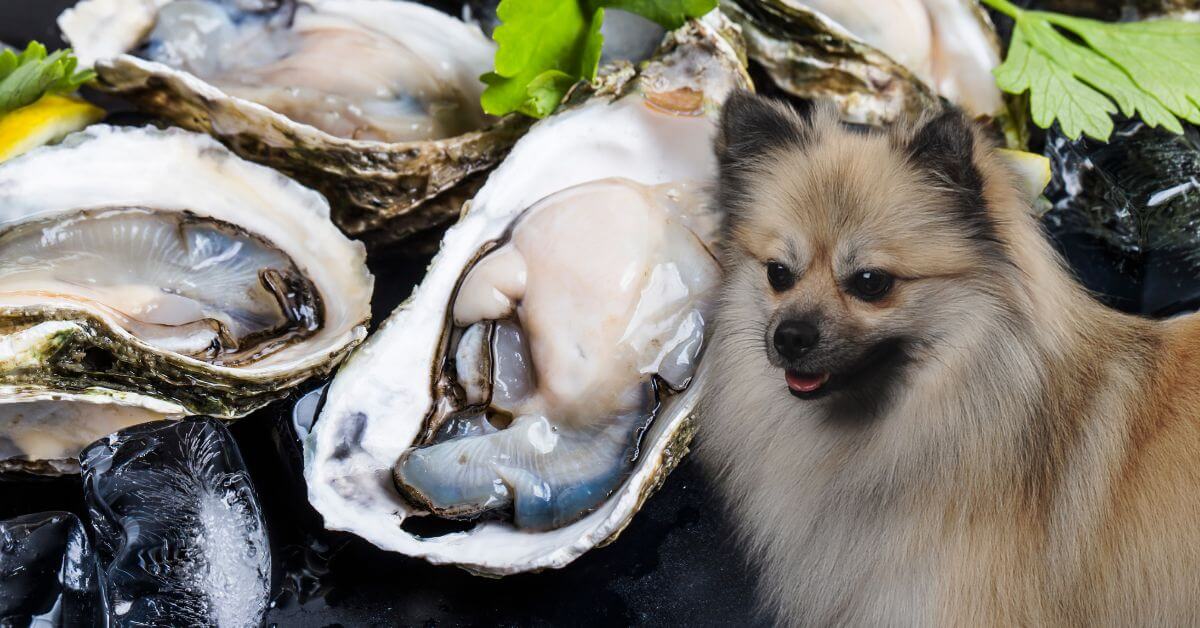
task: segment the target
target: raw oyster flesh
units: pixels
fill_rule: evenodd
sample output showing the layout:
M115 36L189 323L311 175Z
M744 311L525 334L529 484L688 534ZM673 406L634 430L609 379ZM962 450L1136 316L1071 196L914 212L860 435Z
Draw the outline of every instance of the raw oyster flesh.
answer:
M702 240L671 209L682 193L679 185L650 188L625 179L606 179L568 188L532 206L519 221L506 242L485 256L467 273L452 305L453 326L459 338L454 359L454 378L463 391L463 408L438 418L432 445L407 450L394 470L398 486L421 505L442 516L471 516L494 509L511 508L518 528L551 529L573 521L607 498L626 476L637 455L639 439L659 405L659 395L684 388L691 379L702 343L709 298L720 274L715 258Z
M346 239L328 220L328 207L318 194L271 170L239 159L208 137L181 131L95 126L57 146L39 149L0 165L0 383L29 393L26 402L44 401L49 393L81 394L103 400L106 390L154 397L172 402L171 414L180 408L226 417L240 416L278 397L309 376L329 371L365 335L373 280L366 268L363 245ZM18 411L27 426L31 409Z
M331 529L350 531L385 549L496 576L564 566L588 550L615 538L686 452L694 429L692 417L704 380L692 374L702 356L705 317L718 273L713 244L721 219L710 207L706 191L717 171L712 146L720 104L733 89L749 87L735 28L717 12L669 33L653 57L636 69L621 63L608 68L596 84L575 89L561 110L534 125L495 171L445 238L419 288L338 371L303 445L309 499Z
M0 231L0 294L49 294L82 301L104 310L138 338L161 349L215 364L234 366L251 363L312 334L323 325L324 309L314 286L291 258L268 242L232 224L188 212L166 211L137 207L88 209L20 223Z
M413 5L402 37L374 28L351 11L347 14L292 0L280 0L263 9L251 12L232 3L210 0L175 0L163 6L139 55L191 73L230 95L261 104L296 121L311 125L338 137L388 142L439 139L482 128L489 122L478 105L483 86L477 77L489 67L494 47L481 33L437 12ZM460 34L450 47L443 39Z

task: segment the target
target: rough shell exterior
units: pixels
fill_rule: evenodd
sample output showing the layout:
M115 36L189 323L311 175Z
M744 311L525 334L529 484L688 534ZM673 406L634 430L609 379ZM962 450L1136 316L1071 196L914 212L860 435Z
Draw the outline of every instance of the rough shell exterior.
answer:
M836 103L847 121L875 125L892 122L902 115L937 106L937 96L908 70L877 50L857 39L824 16L798 3L785 0L771 0L760 2L731 0L721 3L721 10L741 27L750 58L760 64L778 87L792 96L808 99L829 99Z

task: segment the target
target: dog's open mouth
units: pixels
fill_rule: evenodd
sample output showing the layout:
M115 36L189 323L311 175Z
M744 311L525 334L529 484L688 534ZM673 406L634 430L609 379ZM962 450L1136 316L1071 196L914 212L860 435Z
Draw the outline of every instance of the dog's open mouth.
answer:
M817 399L841 390L852 389L859 393L873 391L868 397L882 398L884 390L892 383L912 357L907 350L909 344L904 338L894 338L879 342L847 368L830 371L806 371L785 367L785 380L791 394L799 399L808 400Z
M830 378L830 373L804 373L790 369L785 372L785 378L789 389L793 395L803 399L813 399L823 394L826 390L825 386Z

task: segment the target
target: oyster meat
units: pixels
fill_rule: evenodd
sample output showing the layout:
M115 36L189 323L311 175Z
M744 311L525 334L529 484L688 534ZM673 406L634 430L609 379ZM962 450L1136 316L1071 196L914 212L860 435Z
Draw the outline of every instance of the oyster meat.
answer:
M271 165L324 193L335 206L334 220L352 236L372 232L372 239L385 240L409 235L455 216L468 189L452 190L465 180L494 166L528 124L518 117L496 120L483 114L478 101L484 85L477 78L491 67L494 44L475 26L414 2L377 0L84 0L60 16L59 25L83 62L94 64L102 88L122 94L146 110L192 130L210 133L244 157Z
M337 374L305 444L305 473L311 501L331 528L351 531L384 548L494 576L561 566L619 533L684 452L692 433L691 413L703 382L693 376L704 342L704 322L719 272L712 245L720 219L708 207L705 189L717 169L711 147L718 106L733 88L749 86L729 23L715 13L668 34L656 55L635 74L627 64L610 69L599 87L570 94L566 108L533 126L472 201L464 218L448 232L424 282ZM411 527L415 518L465 519L454 533L428 537L429 520Z
M54 147L42 148L0 165L0 385L23 391L26 397L3 396L3 404L36 404L4 409L8 420L27 424L43 400L65 393L76 403L100 402L111 411L146 396L167 401L149 408L156 413L207 413L225 417L240 416L285 394L288 388L313 375L327 372L365 336L373 279L366 268L363 245L346 239L328 220L328 206L318 194L269 169L243 161L206 136L181 131L94 126ZM114 421L134 421L124 410ZM70 410L49 413L66 421ZM101 411L79 407L80 415Z
M489 122L478 105L483 86L476 73L491 64L492 43L447 16L412 4L404 39L364 26L362 16L335 5L324 7L285 1L263 11L248 11L232 4L202 0L175 0L163 6L139 56L192 73L229 95L262 104L294 121L310 125L338 137L389 142L440 139L483 128ZM447 31L463 35L453 46L446 46ZM353 72L338 60L353 60Z
M662 396L688 386L702 345L708 302L720 274L715 257L698 235L669 213L677 189L656 190L626 179L606 179L567 188L534 205L518 220L507 242L480 260L468 271L452 305L453 326L461 334L455 354L456 383L464 389L464 407L457 416L437 417L436 444L407 450L394 472L398 487L426 509L445 516L473 516L489 510L511 508L517 528L550 529L572 522L608 497L636 459L638 437L653 417Z

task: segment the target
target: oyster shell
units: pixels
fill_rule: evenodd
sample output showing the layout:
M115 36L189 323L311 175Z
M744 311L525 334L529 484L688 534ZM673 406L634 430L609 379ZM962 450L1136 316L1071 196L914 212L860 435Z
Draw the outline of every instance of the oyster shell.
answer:
M635 75L627 65L609 73L600 89L572 94L566 109L536 124L490 177L461 221L448 232L425 280L339 372L331 384L317 422L304 441L308 496L329 528L351 531L383 548L492 576L564 566L591 548L614 539L685 452L693 431L691 413L703 382L689 379L703 335L683 323L703 314L702 295L716 265L705 243L716 233L717 217L709 212L702 189L717 170L711 147L718 105L734 87L749 87L729 23L715 13L668 34L658 54ZM632 291L612 296L622 306L594 301L622 267L617 251L606 251L625 220L635 227L620 251L652 260L626 274ZM408 525L431 510L448 517L474 516L497 509L516 512L515 522L493 516L474 519L466 531L423 538ZM561 345L538 348L570 333L595 360L580 360ZM655 272L674 269L680 298L667 307L668 282L656 283ZM485 479L454 476L454 462L459 456ZM632 311L634 316L617 321L618 335L597 320ZM509 408L512 422L505 427L503 412L479 412L485 400L495 409ZM497 478L492 462L505 466L511 475ZM509 366L531 360L532 370L512 370ZM582 300L562 299L566 285ZM708 257L696 268L677 262ZM562 238L526 237L525 230ZM647 426L646 404L657 405ZM420 456L434 464L404 464ZM555 497L539 503L542 487ZM393 467L409 500L392 479ZM491 491L495 478L507 491ZM555 324L554 310L569 318ZM580 217L583 227L562 223Z
M450 220L529 124L521 115L492 120L479 111L480 75L490 69L493 44L477 28L417 3L385 0L281 0L254 2L215 0L85 0L61 15L58 22L84 64L94 64L100 87L130 99L142 109L189 129L212 134L244 158L272 166L325 194L335 208L333 219L345 232L383 242L401 238Z
M318 194L269 169L243 161L209 137L181 131L93 126L56 146L39 149L0 165L0 385L39 391L84 394L97 388L165 399L194 413L238 417L275 399L306 378L327 372L365 336L373 279L366 268L364 246L345 237L328 221L328 205Z
M1000 117L1006 108L990 72L999 62L1000 43L985 11L973 0L890 0L874 3L842 2L838 0L730 0L721 4L722 10L742 27L751 59L760 64L779 88L797 98L825 98L836 102L847 121L878 125L936 106L940 95L978 116Z
M130 426L165 419L180 419L188 414L183 407L173 403L134 393L125 393L98 388L76 392L64 392L4 386L0 386L0 473L16 472L43 475L79 474L78 454L88 444L108 434Z

